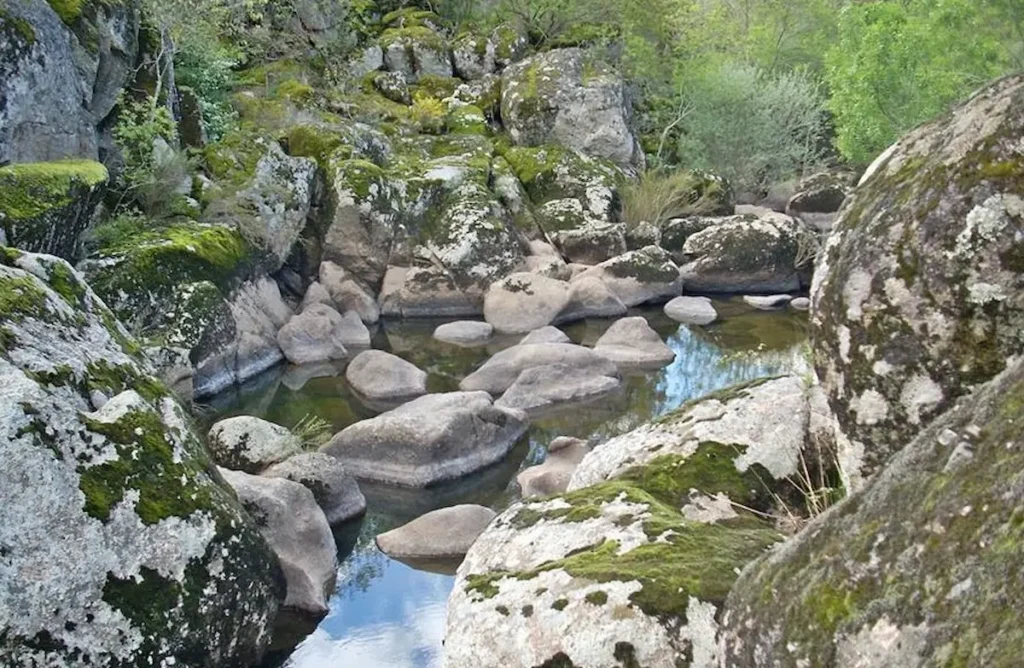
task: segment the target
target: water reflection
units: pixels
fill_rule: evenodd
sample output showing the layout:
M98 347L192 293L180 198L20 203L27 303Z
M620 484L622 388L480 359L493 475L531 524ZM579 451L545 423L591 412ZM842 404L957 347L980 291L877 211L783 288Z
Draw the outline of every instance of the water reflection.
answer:
M468 479L426 490L410 490L370 484L362 485L370 510L366 517L337 531L341 568L329 616L293 651L267 658L266 667L429 668L439 665L445 618L445 604L453 579L443 571L451 565L429 565L421 570L387 558L376 549L373 537L433 509L464 503L477 503L501 510L514 501L517 491L513 478L522 467L541 461L547 444L557 436L573 436L599 442L631 429L686 402L733 384L799 368L806 334L806 317L788 312L765 313L753 311L737 301L715 303L723 319L706 328L680 326L656 310L640 311L678 355L674 363L658 372L627 376L622 392L599 402L546 416L534 422L527 435L504 462ZM256 415L290 427L311 412L324 418L337 430L377 413L360 401L345 382L343 364L272 372L217 400L211 411L219 418L237 414ZM391 351L427 371L431 391L449 391L494 353L517 342L513 337L478 348L464 348L432 340L432 331L441 321L386 323L374 333L373 347ZM589 320L564 329L575 342L592 346L611 322Z

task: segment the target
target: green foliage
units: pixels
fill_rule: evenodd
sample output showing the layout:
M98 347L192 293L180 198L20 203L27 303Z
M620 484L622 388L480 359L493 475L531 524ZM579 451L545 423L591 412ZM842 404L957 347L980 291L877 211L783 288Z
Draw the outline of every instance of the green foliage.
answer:
M812 170L821 163L827 148L825 129L824 98L815 82L804 72L772 74L752 66L727 63L698 73L683 83L678 127L681 135L676 149L679 163L692 168L709 169L725 177L739 190L762 192L771 184Z
M233 128L237 122L237 115L231 105L230 96L236 81L234 70L237 64L237 55L215 40L201 40L187 35L177 45L174 60L177 85L190 87L201 101L203 126L209 141L217 141Z
M639 181L629 183L622 189L623 207L623 218L628 225L633 226L646 221L659 227L669 220L694 215L710 214L717 208L719 191L715 189L722 187L716 183L712 188L704 190L705 178L686 169L665 174L653 172L645 173Z
M316 451L330 440L333 435L330 423L317 415L308 412L291 430L294 435L299 438L304 449L312 451Z
M549 46L560 41L572 41L565 39L571 31L578 31L582 28L599 24L613 25L607 11L614 2L602 2L598 0L509 0L500 0L497 7L496 15L498 19L515 25L528 35L532 43L539 46Z
M846 158L856 163L867 163L907 130L939 114L989 80L1012 69L1014 56L995 27L1016 20L1019 27L1024 6L1018 2L1002 2L994 9L986 3L969 0L911 0L907 2L890 1L851 5L841 15L838 40L828 54L828 81L833 95L828 105L836 119L838 148ZM999 6L1017 11L1000 18Z

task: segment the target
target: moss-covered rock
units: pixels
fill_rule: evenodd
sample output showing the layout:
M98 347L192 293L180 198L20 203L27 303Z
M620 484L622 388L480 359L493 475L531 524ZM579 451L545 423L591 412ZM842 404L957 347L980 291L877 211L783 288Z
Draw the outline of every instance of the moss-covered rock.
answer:
M1024 165L1018 148L1024 133L1024 77L1012 77L998 81L949 114L910 133L876 161L842 211L824 252L814 282L812 332L818 370L837 418L842 437L844 467L852 480L874 472L898 449L972 387L997 375L1020 350L1024 294L1020 289L1024 264Z
M20 164L0 167L0 223L8 244L29 251L53 254L71 260L77 259L81 251L81 236L88 227L95 207L101 198L108 178L107 170L99 163L88 161L60 161L62 162Z
M139 353L139 345L72 268L56 258L3 249L0 265L0 341L0 435L0 452L3 456L0 542L8 569L0 578L10 606L20 612L0 621L0 654L19 665L80 665L110 666L187 664L205 666L242 665L258 661L270 639L268 634L284 591L280 568L257 530L213 469L183 410ZM34 572L32 588L24 588L26 572Z
M624 304L629 307L651 302L658 303L680 296L683 284L679 274L679 268L664 249L656 246L651 246L635 251L630 251L612 258L586 270L573 280L592 278L600 279L614 295Z
M453 77L453 71L450 50L444 37L424 22L402 21L400 27L392 27L385 30L379 39L379 44L384 53L384 65L389 71L402 73L410 81L416 82L421 76Z
M848 499L773 553L752 565L735 585L726 605L722 664L732 666L785 665L1014 666L1017 662L1024 639L1015 612L1023 603L1021 548L1022 530L1020 472L1024 462L1024 438L1020 418L1024 397L1024 368L1018 363L921 432L859 493Z

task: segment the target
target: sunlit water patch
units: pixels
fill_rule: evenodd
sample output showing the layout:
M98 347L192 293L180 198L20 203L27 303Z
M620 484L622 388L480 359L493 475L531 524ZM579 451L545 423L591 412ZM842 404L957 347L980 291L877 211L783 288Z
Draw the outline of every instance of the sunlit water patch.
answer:
M527 436L503 463L458 482L422 491L363 484L370 508L365 518L337 529L340 572L329 615L295 648L269 656L266 666L297 668L433 668L439 665L445 621L445 604L453 582L453 563L414 567L390 559L375 549L375 536L435 509L463 503L483 504L501 511L518 497L514 477L523 467L542 461L547 444L557 436L574 436L598 443L632 429L690 400L747 380L805 369L806 318L790 312L756 313L737 301L715 302L723 319L708 327L679 326L657 310L639 310L678 355L674 363L656 372L627 376L621 393L599 403L573 408L534 421ZM254 415L291 427L309 413L326 419L336 431L378 413L349 389L340 364L272 371L237 391L218 397L210 407L211 420L238 414ZM466 349L432 340L431 334L440 321L386 322L374 336L373 347L395 353L428 372L431 391L455 391L460 380L484 363L490 355L516 342L516 338L501 340L482 348ZM587 321L564 328L575 342L593 346L611 321Z

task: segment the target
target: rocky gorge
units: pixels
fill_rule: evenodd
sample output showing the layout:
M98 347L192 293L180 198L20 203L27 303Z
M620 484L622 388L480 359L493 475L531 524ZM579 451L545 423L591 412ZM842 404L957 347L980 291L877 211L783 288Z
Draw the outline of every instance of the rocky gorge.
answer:
M359 590L374 586L373 568L439 575L441 642L408 666L551 668L809 666L1013 666L1024 646L1015 610L1024 597L1020 555L1021 251L1024 227L1024 77L1003 78L893 145L854 182L844 171L809 176L782 204L739 205L727 180L691 169L693 211L663 220L629 220L622 200L647 167L627 80L583 41L538 50L515 26L456 31L431 11L412 6L380 14L348 53L341 82L318 71L319 45L347 30L343 17L313 0L265 18L277 40L299 39L299 49L240 66L230 102L238 123L218 137L206 136L203 110L165 67L140 1L0 0L0 570L0 664L16 666L303 666ZM184 171L163 187L164 214L114 215L131 181L121 122L133 96L167 106L175 132L146 146L147 161L187 151ZM380 594L399 606L409 594L396 585ZM389 656L370 656L367 665L407 665ZM360 650L341 641L331 661Z

